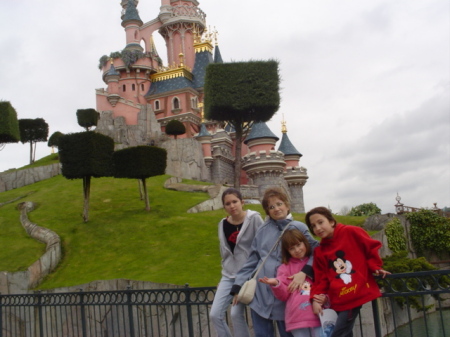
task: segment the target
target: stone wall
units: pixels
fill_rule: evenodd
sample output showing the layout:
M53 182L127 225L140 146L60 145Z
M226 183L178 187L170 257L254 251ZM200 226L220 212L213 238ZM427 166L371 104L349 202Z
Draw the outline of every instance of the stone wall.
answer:
M10 172L0 173L0 192L8 191L9 190L18 188L38 182L42 180L48 179L53 177L61 173L60 163L56 163L50 165L31 168L14 171Z
M192 138L184 138L186 139L168 140L159 145L167 150L167 163L166 174L172 175L176 177L201 181L211 181L210 171L206 166L203 158L203 154L201 144L196 140Z

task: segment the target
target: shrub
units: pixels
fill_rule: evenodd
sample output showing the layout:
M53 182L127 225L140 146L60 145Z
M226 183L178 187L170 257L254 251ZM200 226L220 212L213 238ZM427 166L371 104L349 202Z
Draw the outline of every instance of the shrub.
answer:
M406 239L403 227L399 219L400 218L394 218L386 224L385 228L385 232L387 237L389 250L390 249L392 252L397 253L402 251L406 251L407 248L406 243Z
M349 213L348 215L353 216L368 216L377 214L381 214L381 209L375 204L371 202L372 203L365 203L352 208Z
M411 225L410 235L413 246L418 255L422 255L426 252L432 252L441 257L445 254L450 252L450 219L439 215L433 211L424 209L417 212L407 213L406 216Z

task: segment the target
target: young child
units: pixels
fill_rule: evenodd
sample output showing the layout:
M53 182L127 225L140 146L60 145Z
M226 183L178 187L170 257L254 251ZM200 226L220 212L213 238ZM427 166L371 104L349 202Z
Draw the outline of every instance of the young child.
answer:
M309 211L305 216L306 223L314 234L321 238L320 246L315 249L313 266L315 281L312 287L310 296L315 314L322 314L322 306L325 302L323 294L329 295L330 307L336 311L338 315L335 327L331 336L339 337L352 336L353 327L362 305L381 296L380 291L372 274L385 276L391 273L382 269L382 261L377 250L382 246L380 242L371 238L364 229L356 226L349 226L337 223L328 209L324 207L318 207Z
M281 238L282 264L278 268L276 278L272 278L264 277L259 279L260 282L270 285L275 297L282 301L286 301L285 316L286 331L289 331L295 337L319 337L321 333L320 320L313 312L310 300L310 289L313 281L308 277L304 282L300 289L293 292L289 291L288 286L291 282L290 276L301 271L308 261L311 254L311 247L305 236L297 229L287 229Z

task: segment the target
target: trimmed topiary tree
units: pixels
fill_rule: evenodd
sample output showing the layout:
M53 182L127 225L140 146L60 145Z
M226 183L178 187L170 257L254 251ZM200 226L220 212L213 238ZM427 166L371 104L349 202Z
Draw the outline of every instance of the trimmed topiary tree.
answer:
M0 101L0 149L2 148L2 144L11 143L15 143L19 142L20 138L19 123L18 124L17 114L15 110L9 101Z
M173 135L176 140L178 136L186 133L186 129L183 123L177 120L172 120L168 122L165 129L165 133L169 135Z
M100 178L98 177L113 176L112 159L114 148L114 141L109 137L92 131L69 134L61 136L59 140L59 153L62 175L68 179L83 179L84 207L82 216L85 223L89 217L89 205L91 177Z
M30 143L30 165L35 161L35 157L36 149L37 142L47 141L49 127L45 120L41 118L34 119L20 119L19 122L20 137L20 141L24 144L28 142Z
M49 147L59 147L59 143L60 137L64 135L64 134L58 131L55 131L49 138L48 143L47 143Z
M234 179L234 186L239 189L240 183L241 161L241 153L242 141L254 122L268 122L280 107L278 62L273 61L258 61L209 64L206 71L204 91L205 117L210 120L222 121L227 122L234 128L236 135L236 153Z
M143 187L145 204L145 209L150 212L150 207L146 183L146 178L164 174L165 172L167 160L167 151L162 148L151 146L137 146L116 151L113 156L114 170L114 178L127 178L140 180Z
M86 129L86 131L89 131L91 127L96 126L98 122L100 114L94 109L90 108L88 109L78 109L76 113L77 117L78 124Z

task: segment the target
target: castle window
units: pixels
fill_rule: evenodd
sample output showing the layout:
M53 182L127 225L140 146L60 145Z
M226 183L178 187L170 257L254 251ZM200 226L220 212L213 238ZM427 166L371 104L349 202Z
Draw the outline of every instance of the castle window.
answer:
M180 109L180 102L178 98L176 96L173 100L173 107L174 111L176 109Z
M144 87L145 88L143 83L142 85L141 83L141 90L144 91Z
M192 97L191 100L191 106L193 109L197 109L198 108L197 101L198 103L197 98L198 97Z
M155 106L155 110L160 110L160 102L161 101L157 100L154 102Z
M123 92L127 91L126 90L126 85L124 83L123 88Z
M132 91L135 91L136 89L136 88L135 84L132 84Z

